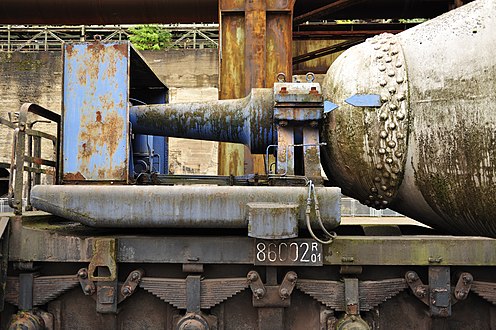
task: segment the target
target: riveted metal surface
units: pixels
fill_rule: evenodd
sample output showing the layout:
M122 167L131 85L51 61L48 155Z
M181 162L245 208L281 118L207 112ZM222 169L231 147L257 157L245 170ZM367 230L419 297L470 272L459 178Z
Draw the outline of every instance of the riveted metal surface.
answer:
M321 127L321 139L329 144L323 147L323 167L331 181L342 188L344 193L374 207L388 207L428 225L453 234L496 236L496 135L496 100L494 92L496 88L494 53L496 42L494 14L496 7L492 1L475 1L395 36L381 36L349 49L331 65L323 85L324 99L340 104L340 108L329 113ZM381 96L382 108L355 108L342 102L354 94L377 94Z
M130 51L128 42L97 42L87 43L65 44L64 49L63 108L63 143L62 178L64 182L91 180L95 181L126 181L128 177L128 115L129 65Z

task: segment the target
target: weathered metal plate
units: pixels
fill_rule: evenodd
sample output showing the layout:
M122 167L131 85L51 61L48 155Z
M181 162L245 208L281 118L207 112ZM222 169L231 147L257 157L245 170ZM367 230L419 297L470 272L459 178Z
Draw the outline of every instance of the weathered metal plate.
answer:
M126 181L128 177L128 137L129 61L130 55L129 44L124 42L71 43L64 46L63 107L63 141L62 178L63 182L91 180L108 181Z
M255 240L255 265L278 266L323 266L323 261L322 244L319 243L311 239L293 239L289 240Z
M470 266L496 266L496 239L465 236L428 236L419 235L417 236L339 236L329 245L324 248L324 264L329 265L395 265L428 266L453 266L457 265Z

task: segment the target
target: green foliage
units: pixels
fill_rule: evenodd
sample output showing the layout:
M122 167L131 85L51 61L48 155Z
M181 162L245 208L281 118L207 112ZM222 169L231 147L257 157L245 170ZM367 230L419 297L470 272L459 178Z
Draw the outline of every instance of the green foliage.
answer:
M166 48L171 42L172 36L170 32L166 29L158 25L138 25L129 29L130 34L129 39L138 50L158 50Z

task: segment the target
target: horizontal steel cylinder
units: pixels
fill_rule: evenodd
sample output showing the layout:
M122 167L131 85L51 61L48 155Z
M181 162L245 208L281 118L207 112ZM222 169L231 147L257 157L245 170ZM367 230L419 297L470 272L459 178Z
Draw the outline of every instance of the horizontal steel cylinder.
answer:
M383 35L375 37L346 51L330 67L323 85L324 98L341 106L327 115L321 131L322 140L328 144L323 147L323 167L331 181L342 188L344 193L368 205L379 208L389 207L424 223L447 232L468 235L496 236L496 60L494 54L496 47L496 3L490 0L477 0L397 35ZM345 100L356 94L374 94L380 97L381 106L358 107L347 104Z
M90 186L75 185L59 186L39 185L32 188L31 199L32 205L36 208L70 220L77 221L86 225L96 227L145 228L248 228L248 203L260 202L273 203L298 203L298 223L301 228L305 228L305 213L308 188L304 187L248 187L230 186L226 187L210 186ZM340 223L340 200L341 196L339 188L317 188L321 217L325 226L331 230ZM318 224L314 223L317 229Z
M253 153L265 153L267 146L275 142L272 116L274 104L273 90L268 88L253 89L249 96L242 99L203 102L179 103L134 106L130 108L130 119L134 133L215 141L240 143L248 146Z

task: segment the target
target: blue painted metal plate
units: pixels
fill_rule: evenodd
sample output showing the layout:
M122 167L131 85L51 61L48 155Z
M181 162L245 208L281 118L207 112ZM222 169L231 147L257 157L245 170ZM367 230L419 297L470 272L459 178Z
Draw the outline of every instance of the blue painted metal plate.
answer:
M379 107L382 105L380 97L380 95L374 94L356 94L345 100L345 102L353 106L358 107Z
M64 48L63 95L63 129L62 133L63 153L62 178L64 182L89 180L94 181L127 181L128 177L129 133L128 121L129 77L129 66L130 50L128 42L93 42L85 43L66 44Z

